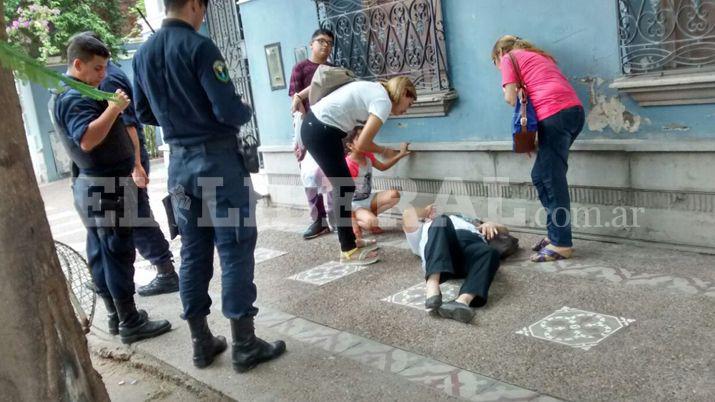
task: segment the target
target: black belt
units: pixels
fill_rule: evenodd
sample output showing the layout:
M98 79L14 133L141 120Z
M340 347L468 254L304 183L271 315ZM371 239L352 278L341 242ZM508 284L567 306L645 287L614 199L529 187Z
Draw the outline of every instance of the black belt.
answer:
M170 144L170 151L190 151L201 150L206 151L231 149L236 151L238 144L237 135L227 135L229 136L222 137L218 139L207 141L201 143L190 145L175 144Z

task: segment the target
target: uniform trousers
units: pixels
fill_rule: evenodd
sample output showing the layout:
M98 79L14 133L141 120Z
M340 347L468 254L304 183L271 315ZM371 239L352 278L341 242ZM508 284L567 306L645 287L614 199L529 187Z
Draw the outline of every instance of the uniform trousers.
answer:
M147 188L139 188L137 193L138 201L138 216L142 219L143 223L135 227L133 235L135 248L144 259L149 261L153 265L159 265L164 264L172 260L173 256L169 248L169 244L154 217L150 205ZM141 163L148 177L150 171L149 157L142 145Z
M450 279L465 279L459 294L469 293L475 296L470 305L474 307L480 307L486 304L489 289L500 263L499 253L488 245L479 235L467 230L455 230L451 221L445 214L436 217L428 230L428 240L424 250L426 278L434 274L440 273L440 283Z
M243 165L235 136L219 140L186 146L170 144L170 159L168 183L173 208L182 244L179 289L183 307L182 317L186 319L208 315L212 301L208 293L209 284L213 274L214 246L218 251L221 268L222 298L222 312L228 319L238 319L245 316L255 316L259 310L254 306L257 294L254 278L254 252L257 236L255 217L256 199L249 174Z
M137 188L127 188L133 185L129 176L117 177L97 177L80 174L74 180L72 186L75 207L87 231L86 248L88 261L97 292L101 297L125 300L133 297L135 291L134 278L134 269L135 253L131 223L131 219L124 220L120 218L134 216L131 207L136 204L133 198ZM123 197L124 201L119 206L119 197ZM126 207L127 211L121 211Z

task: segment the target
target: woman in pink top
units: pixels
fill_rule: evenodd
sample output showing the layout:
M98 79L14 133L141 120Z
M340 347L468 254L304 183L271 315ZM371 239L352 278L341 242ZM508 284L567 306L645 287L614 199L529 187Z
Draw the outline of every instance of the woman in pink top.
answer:
M534 107L538 121L538 148L537 155L531 174L532 180L547 215L547 236L532 248L536 253L530 259L535 262L553 261L570 258L573 252L570 203L567 178L569 148L583 128L585 117L582 105L573 88L558 67L554 58L546 52L515 36L505 35L496 42L492 51L492 60L501 71L503 88L506 102L513 106L517 100L517 86L519 81L509 54L513 55L520 69L529 100Z

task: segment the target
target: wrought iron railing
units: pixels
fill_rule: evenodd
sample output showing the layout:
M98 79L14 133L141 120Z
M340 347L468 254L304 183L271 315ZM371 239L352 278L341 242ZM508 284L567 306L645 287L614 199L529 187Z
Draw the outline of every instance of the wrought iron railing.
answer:
M249 67L245 46L237 0L212 0L207 11L206 20L210 36L220 50L225 60L231 78L237 92L242 95L242 100L254 109L250 80ZM241 127L241 133L244 135L251 134L260 142L255 113L251 120Z
M715 68L715 1L709 0L618 0L619 26L619 34L622 70L625 75L635 75L651 72L689 68Z
M336 36L335 45L332 57L335 64L351 69L361 78L370 80L383 79L399 75L407 75L411 77L420 92L433 92L446 91L450 89L445 41L440 0L316 0L318 18L321 26L330 29Z

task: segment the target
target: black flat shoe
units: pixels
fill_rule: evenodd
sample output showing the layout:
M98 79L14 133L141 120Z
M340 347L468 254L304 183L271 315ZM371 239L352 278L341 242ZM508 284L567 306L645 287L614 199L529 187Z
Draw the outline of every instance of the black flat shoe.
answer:
M435 310L441 306L442 304L442 295L441 293L436 295L428 297L425 301L425 308L429 311Z
M174 271L169 273L161 274L157 274L155 278L148 284L137 288L137 293L141 296L150 296L175 292L179 291L179 277Z
M470 307L464 304L455 301L451 301L441 305L438 310L439 315L445 318L453 319L459 321L466 323L470 323L475 315L474 310Z

